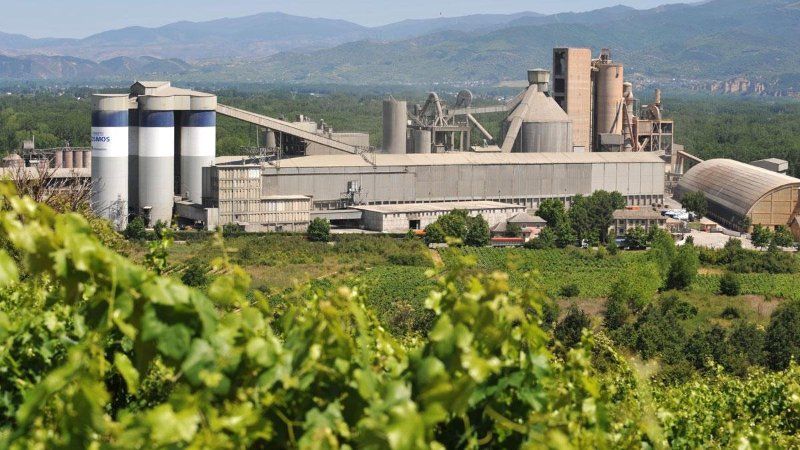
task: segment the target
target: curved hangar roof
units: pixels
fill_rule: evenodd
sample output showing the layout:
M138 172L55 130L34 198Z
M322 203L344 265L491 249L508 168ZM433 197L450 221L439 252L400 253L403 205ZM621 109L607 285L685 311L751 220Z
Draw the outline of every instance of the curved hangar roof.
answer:
M685 192L696 191L702 191L710 203L715 203L745 217L759 200L771 192L788 187L800 187L800 179L795 178L737 161L728 159L713 159L702 162L691 168L681 179L678 184L678 193L681 197Z

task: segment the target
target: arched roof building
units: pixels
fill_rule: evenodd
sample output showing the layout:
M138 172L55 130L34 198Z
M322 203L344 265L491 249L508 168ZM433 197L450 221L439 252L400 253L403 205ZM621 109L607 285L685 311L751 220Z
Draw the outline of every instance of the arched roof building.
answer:
M792 227L797 235L800 230L795 223L798 215L798 192L800 188L800 179L795 178L748 164L728 159L711 159L703 162L691 168L680 180L674 195L679 201L685 193L699 191L704 193L709 205L708 216L731 229L742 230L745 223L759 224L773 228L779 225Z

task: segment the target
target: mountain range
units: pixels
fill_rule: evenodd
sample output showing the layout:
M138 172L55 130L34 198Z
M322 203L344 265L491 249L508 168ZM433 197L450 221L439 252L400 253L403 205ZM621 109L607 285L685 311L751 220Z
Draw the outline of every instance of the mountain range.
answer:
M549 65L552 46L611 47L616 57L625 63L627 72L646 78L697 80L724 79L743 75L768 82L800 79L800 3L796 0L712 0L701 3L668 5L646 10L619 6L586 12L545 15L529 12L508 15L496 14L404 21L378 27L365 27L348 21L292 16L280 13L265 13L247 17L198 22L180 22L156 28L132 27L100 33L83 39L36 38L0 33L0 78L29 79L98 79L169 75L172 79L190 81L381 84L386 83L490 83L523 78L526 68Z

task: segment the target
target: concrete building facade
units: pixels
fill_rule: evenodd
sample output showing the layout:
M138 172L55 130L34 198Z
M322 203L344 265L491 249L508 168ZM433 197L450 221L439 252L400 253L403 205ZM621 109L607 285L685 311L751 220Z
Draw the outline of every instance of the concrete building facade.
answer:
M469 201L467 202L415 203L362 206L354 206L354 209L362 211L362 223L366 229L386 233L404 233L410 230L421 230L433 223L440 217L454 210L463 210L468 212L471 217L481 215L491 227L507 221L509 217L524 212L525 208L517 205L490 201Z
M265 165L261 168L263 196L300 194L312 197L315 209L340 209L355 204L419 203L486 200L516 204L535 210L541 201L548 198L559 198L569 204L573 196L580 194L588 195L598 190L619 191L630 205L647 205L664 203L664 163L658 156L646 153L513 153L509 154L449 153L437 154L375 155L373 159L352 155L311 156L281 161L279 165Z

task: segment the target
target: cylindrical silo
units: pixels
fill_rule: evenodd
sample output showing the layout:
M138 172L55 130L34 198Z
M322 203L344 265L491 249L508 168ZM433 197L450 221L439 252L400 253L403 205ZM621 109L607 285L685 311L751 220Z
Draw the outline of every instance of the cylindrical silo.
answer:
M139 96L138 100L139 104L139 152L138 157L139 209L147 212L147 220L150 226L160 220L170 224L172 217L174 198L174 151L175 147L174 98L158 96Z
M190 110L182 112L181 119L180 180L180 195L196 204L202 204L202 168L213 166L216 150L216 96L208 96L193 96L190 100Z
M426 154L431 153L432 143L432 135L431 130L421 129L412 129L411 134L411 152L418 154Z
M138 107L129 109L129 175L128 179L129 193L129 203L131 211L139 211L139 144L139 117L140 115Z
M393 154L402 154L406 153L406 139L408 122L407 115L407 105L405 101L398 101L392 98L383 101L383 152Z
M267 149L274 149L277 147L277 143L276 136L274 131L268 129L267 131L266 129L265 140L265 145Z
M74 150L73 153L74 153L73 160L73 167L77 169L83 168L84 166L83 151L79 150Z
M84 150L83 153L83 167L89 169L91 169L92 165L91 164L91 151L89 150Z
M63 167L68 169L72 169L73 167L73 154L72 150L68 149L64 150L63 161Z
M63 166L63 151L61 150L55 150L54 155L54 167L57 168L62 168Z
M574 151L572 121L560 106L544 92L549 74L542 70L537 70L537 82L529 87L525 95L525 103L520 105L504 122L502 128L505 137L513 121L521 116L522 122L515 142L512 151L523 153L561 153Z
M128 207L128 187L127 183L128 169L128 95L93 95L92 100L93 105L91 138L92 144L92 197L91 205L96 214L109 219L118 229L122 229L127 225ZM73 152L68 150L64 154L65 166L73 167Z
M622 130L622 117L624 72L622 64L614 63L600 63L598 66L596 89L597 95L595 134L621 134Z

